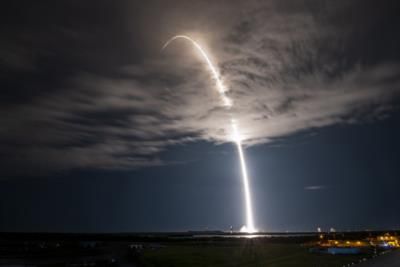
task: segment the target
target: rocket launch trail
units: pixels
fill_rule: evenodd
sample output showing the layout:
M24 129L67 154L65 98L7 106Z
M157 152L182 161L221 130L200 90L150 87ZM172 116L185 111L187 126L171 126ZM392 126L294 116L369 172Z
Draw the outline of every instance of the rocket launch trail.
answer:
M245 232L252 233L256 231L254 224L252 206L251 197L251 193L247 171L246 162L244 153L242 145L242 140L239 129L239 126L234 118L233 114L229 114L231 115L231 121L230 121L232 128L234 141L237 147L242 175L243 184L244 188L244 192L246 212L246 224L241 230ZM216 83L216 89L217 89L223 104L229 111L233 104L232 100L225 94L227 90L223 82L217 69L212 62L207 54L201 46L194 40L190 37L185 35L176 35L167 41L164 45L162 49L164 49L168 46L174 41L180 39L186 40L192 44L201 55L203 59L207 65L210 72Z

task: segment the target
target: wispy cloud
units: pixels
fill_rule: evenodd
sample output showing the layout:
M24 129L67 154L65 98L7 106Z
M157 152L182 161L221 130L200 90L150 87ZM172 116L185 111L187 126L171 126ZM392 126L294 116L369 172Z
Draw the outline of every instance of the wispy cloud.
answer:
M315 185L311 186L308 186L304 187L304 190L323 190L327 188L326 186L322 185Z

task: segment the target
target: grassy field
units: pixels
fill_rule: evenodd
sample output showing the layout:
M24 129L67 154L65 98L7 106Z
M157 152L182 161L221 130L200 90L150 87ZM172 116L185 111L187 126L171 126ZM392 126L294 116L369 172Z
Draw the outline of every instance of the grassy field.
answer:
M215 266L219 267L242 266L256 267L261 266L280 267L295 266L299 267L303 266L312 267L316 266L321 267L325 267L342 266L352 262L356 262L364 256L341 256L310 254L307 249L298 244L270 244L250 240L246 242L238 242L235 244L230 244L226 242L221 243L215 242L209 243L205 243L167 244L164 248L153 250L145 250L141 257L142 265L148 267L155 267L159 266L168 267L200 267Z

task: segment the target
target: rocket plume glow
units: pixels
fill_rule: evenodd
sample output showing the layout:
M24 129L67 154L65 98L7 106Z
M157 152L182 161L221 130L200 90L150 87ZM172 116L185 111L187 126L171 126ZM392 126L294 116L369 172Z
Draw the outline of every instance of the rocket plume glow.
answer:
M231 123L233 134L233 139L236 144L239 156L243 182L244 186L245 203L246 211L246 225L242 227L242 231L250 233L256 232L254 225L251 198L251 194L248 177L245 156L243 151L242 142L238 126L231 113ZM176 35L167 41L162 48L162 50L166 48L170 43L178 39L182 39L190 42L196 49L201 55L203 59L207 64L209 70L216 82L216 87L223 103L226 108L229 109L232 107L233 103L232 101L226 94L227 89L224 85L219 73L207 54L199 44L194 40L188 36L184 35Z

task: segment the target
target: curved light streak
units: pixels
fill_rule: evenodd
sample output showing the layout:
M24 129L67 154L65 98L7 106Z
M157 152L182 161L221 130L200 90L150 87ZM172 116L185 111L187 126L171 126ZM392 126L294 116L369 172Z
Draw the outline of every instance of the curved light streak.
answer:
M231 122L233 133L233 139L236 144L239 156L243 182L244 186L245 201L246 211L246 225L241 229L244 231L250 233L256 232L254 225L253 214L252 209L251 194L248 177L245 157L242 145L242 139L236 122L231 114L232 117ZM225 107L229 109L232 107L233 103L231 99L225 94L227 90L216 68L210 59L207 54L199 44L194 40L188 36L184 35L176 35L167 41L162 48L163 51L170 44L174 41L178 39L182 39L190 42L196 49L201 55L203 59L207 64L209 70L216 82L216 86L219 93L221 99Z
M172 42L177 39L183 39L189 41L200 53L202 57L206 62L209 69L213 77L216 81L217 88L221 98L223 102L225 107L232 107L232 100L225 95L226 89L218 72L211 61L206 53L198 43L191 38L187 36L183 35L178 35L173 37L165 43L161 50L163 50Z

